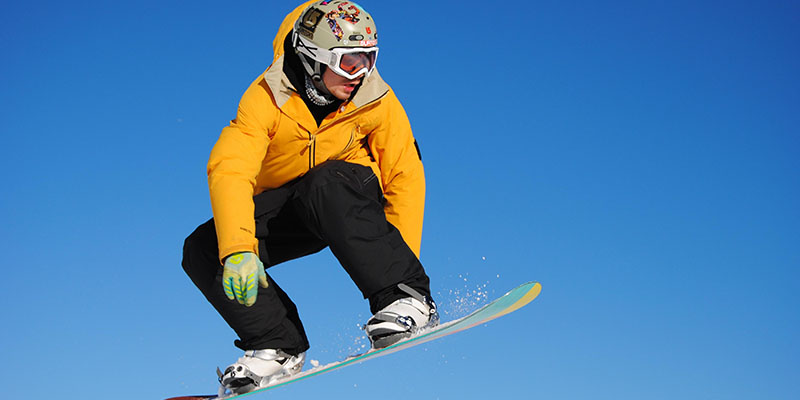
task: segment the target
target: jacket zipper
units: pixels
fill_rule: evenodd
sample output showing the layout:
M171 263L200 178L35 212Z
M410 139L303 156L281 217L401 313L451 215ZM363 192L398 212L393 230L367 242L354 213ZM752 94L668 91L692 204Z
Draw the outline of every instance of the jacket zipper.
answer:
M309 132L309 141L308 145L309 149L309 169L314 168L316 164L315 161L316 139L317 134ZM350 139L347 144L342 151L329 159L337 159L349 149L355 139L355 129L358 129L360 133L360 125L356 125L358 126L351 131ZM322 131L329 126L335 123L340 122L343 120L351 117L352 113L350 114L319 127L317 131L318 133Z
M309 149L309 170L315 167L316 134L309 132L309 141L308 145ZM353 117L358 110L356 110L345 115L326 124L319 127L317 132L320 132L332 124L341 122L349 118ZM331 159L336 159L345 153L351 146L355 139L355 129L360 131L361 127L358 125L354 130L351 130L351 135L347 144L343 150ZM373 105L378 99L363 106L360 110L363 110Z
M316 140L316 136L313 132L309 132L309 141L308 145L309 149L309 170L314 168L315 166L315 160Z

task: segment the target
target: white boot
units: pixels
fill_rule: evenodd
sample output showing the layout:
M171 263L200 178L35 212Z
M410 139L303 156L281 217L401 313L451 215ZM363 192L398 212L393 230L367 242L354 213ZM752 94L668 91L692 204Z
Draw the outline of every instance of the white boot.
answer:
M378 349L386 347L418 333L420 330L438 325L439 317L435 304L432 300L426 297L404 284L399 284L399 288L410 295L410 297L398 299L378 312L368 320L365 330L372 344L372 348Z
M305 360L305 352L294 357L280 350L265 349L263 350L249 350L233 364L226 368L224 373L220 373L219 380L223 388L237 394L245 393L268 385L278 379L295 374L300 372Z

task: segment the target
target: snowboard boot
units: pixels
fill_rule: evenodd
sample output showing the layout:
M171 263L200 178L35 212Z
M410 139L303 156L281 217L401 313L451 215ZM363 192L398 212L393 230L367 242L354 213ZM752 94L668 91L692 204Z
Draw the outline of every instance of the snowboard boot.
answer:
M369 339L374 349L384 348L416 334L424 329L436 326L439 322L439 316L434 302L429 298L422 295L415 290L404 284L399 284L398 288L411 296L404 298L398 299L378 312L370 318L364 328Z
M262 350L249 350L235 363L227 367L223 373L218 371L221 390L228 390L235 394L242 394L266 386L280 378L293 375L300 372L305 360L305 353L301 353L296 356L290 355L280 350L266 349Z

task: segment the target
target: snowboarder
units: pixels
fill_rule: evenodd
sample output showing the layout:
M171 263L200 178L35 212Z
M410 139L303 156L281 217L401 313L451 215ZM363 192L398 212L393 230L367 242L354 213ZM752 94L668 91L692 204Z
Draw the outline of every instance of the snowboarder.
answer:
M422 159L405 112L391 88L381 78L375 68L378 53L376 25L370 14L351 1L308 1L286 16L274 41L274 60L270 67L249 86L240 101L236 118L224 128L210 155L207 170L213 218L196 229L185 241L182 265L186 273L240 338L234 342L245 354L225 370L219 380L224 388L236 393L244 393L301 370L309 344L295 304L264 269L329 248L366 298L373 314L364 327L374 348L385 347L438 322L438 315L430 293L429 280L419 260L425 188Z

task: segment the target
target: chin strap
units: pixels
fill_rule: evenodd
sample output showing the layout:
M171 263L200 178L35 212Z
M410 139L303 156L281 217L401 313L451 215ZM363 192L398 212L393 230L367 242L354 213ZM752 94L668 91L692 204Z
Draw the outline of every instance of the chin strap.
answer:
M306 92L314 104L322 106L327 105L335 101L335 97L329 92L324 83L322 77L323 72L324 72L322 63L312 60L309 63L309 58L305 55L298 52L297 54L300 59L305 71L304 75L305 79Z
M298 52L296 53L301 61L306 73L313 81L322 83L322 74L323 72L321 63L317 61L313 60L309 61L309 57L304 54Z
M306 92L310 100L315 104L319 106L326 106L336 101L336 97L328 90L323 81L323 76L325 65L322 63L297 50L297 45L302 44L298 34L293 31L292 41L295 47L294 51L299 58L305 72L305 86Z

